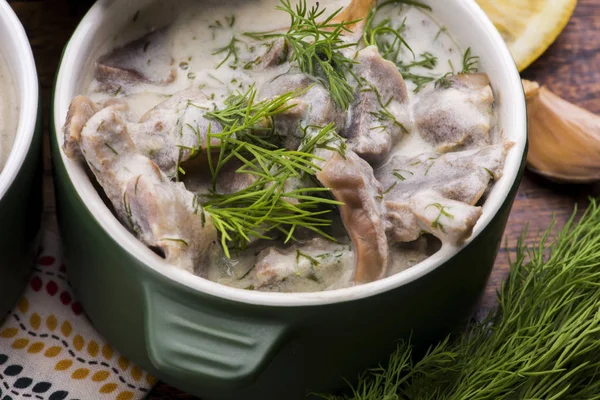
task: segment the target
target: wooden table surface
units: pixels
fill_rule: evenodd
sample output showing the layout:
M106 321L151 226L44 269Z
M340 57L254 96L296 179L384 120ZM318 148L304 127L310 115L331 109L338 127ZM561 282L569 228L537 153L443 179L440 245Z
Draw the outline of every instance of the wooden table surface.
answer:
M522 75L526 78L545 84L553 91L562 97L596 113L600 113L600 0L579 0L575 13L567 28L551 48ZM49 229L56 229L54 217L54 200L48 139L49 109L51 90L62 49L90 2L85 0L41 0L37 1L9 1L23 22L32 45L42 88L44 111L44 155L45 175L44 222ZM508 256L514 253L520 232L529 224L529 233L525 239L530 243L534 242L539 231L546 229L555 215L559 227L571 215L575 204L584 209L590 195L596 196L600 191L599 186L560 185L552 184L527 171L518 193L505 235L506 244L498 255L494 270L481 305L481 313L487 310L495 304L495 292L508 273ZM165 385L156 390L164 395L164 399L189 398L182 394L177 394ZM160 398L158 394L152 398Z

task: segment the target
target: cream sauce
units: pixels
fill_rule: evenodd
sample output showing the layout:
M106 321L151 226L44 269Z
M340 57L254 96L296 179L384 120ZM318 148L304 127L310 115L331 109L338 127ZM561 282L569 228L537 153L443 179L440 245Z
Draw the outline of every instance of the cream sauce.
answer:
M13 79L5 59L0 52L0 142L0 171L2 170L8 158L13 143L17 128L18 122L18 107L16 99L16 93Z
M87 90L92 100L99 103L114 97L126 97L132 107L134 116L147 111L149 106L157 104L165 99L160 94L173 94L192 86L201 87L206 92L214 96L215 101L225 99L231 92L244 91L253 83L259 88L262 83L285 71L276 70L269 74L248 69L252 62L267 50L264 43L251 39L243 34L249 32L260 32L284 29L289 23L289 14L276 9L280 0L211 0L199 2L195 0L180 0L176 2L168 1L158 1L148 8L140 11L131 27L118 35L100 50L101 54L136 39L150 30L168 26L166 42L177 67L177 75L174 82L166 86L147 84L137 84L117 89L119 94L103 92L99 83L90 76L91 82ZM337 10L347 4L349 0L308 0L306 4L310 7L318 3L329 11ZM222 50L233 43L237 51L238 62L231 56L226 60L228 51ZM148 62L152 62L153 55L148 53Z
M139 11L133 19L130 27L117 35L100 49L99 54L105 54L154 30L165 28L164 44L173 58L172 67L177 71L173 81L168 84L139 83L108 86L94 78L91 72L88 77L86 94L99 105L116 98L126 100L130 107L130 120L136 121L149 110L174 94L193 86L201 88L216 104L234 92L245 92L252 84L260 89L263 84L288 71L289 65L262 70L254 67L268 49L264 42L255 40L244 33L285 29L289 22L289 14L275 8L280 4L279 0L211 0L199 2L195 0L157 1L150 7ZM279 241L253 246L229 259L217 254L206 274L209 279L231 286L248 289L261 285L261 290L292 291L309 291L328 290L351 285L354 256L345 236L340 244L323 241L307 242L303 245L285 246ZM423 94L431 91L438 80L447 74L462 72L464 52L448 32L434 17L433 12L410 6L389 5L374 19L374 26L389 17L393 28L399 29L410 48L402 47L393 61L407 72L421 80L407 78L408 99L405 105L395 101L390 104L390 111L411 131L397 142L391 154L408 158L435 151L434 147L423 139L419 133L413 110ZM411 243L391 246L387 276L395 274L424 260L440 248L440 241L430 236L423 236ZM140 72L149 76L163 74L161 67L153 63L162 56L148 44ZM349 0L318 1L330 11L344 6ZM269 272L286 277L278 283L269 286ZM269 253L269 248L273 245L284 252ZM435 63L421 64L424 58L435 59ZM435 218L436 209L425 208ZM130 60L131 65L140 65L140 60ZM470 110L467 106L465 114L460 116L467 119ZM318 0L308 0L309 7L316 4ZM194 186L186 183L189 190ZM260 272L255 272L258 263ZM229 52L234 47L235 54Z
M464 52L449 33L446 28L437 21L432 12L416 7L409 7L397 5L388 5L377 13L374 21L375 25L385 19L391 19L392 27L400 30L404 39L409 45L413 52L402 46L398 56L396 62L405 65L418 61L423 60L423 54L428 53L437 60L434 67L430 68L417 65L409 69L411 74L437 79L450 72L461 72ZM415 91L417 86L414 81L406 79L408 90L412 101L418 100ZM433 84L429 82L428 86Z

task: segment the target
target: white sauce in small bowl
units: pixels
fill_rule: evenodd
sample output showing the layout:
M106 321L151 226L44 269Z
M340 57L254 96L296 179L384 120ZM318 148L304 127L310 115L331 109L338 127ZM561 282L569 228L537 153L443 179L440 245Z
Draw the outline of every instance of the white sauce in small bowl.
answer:
M0 171L2 170L6 162L12 146L18 123L18 106L16 100L16 93L12 76L9 70L4 56L0 53Z

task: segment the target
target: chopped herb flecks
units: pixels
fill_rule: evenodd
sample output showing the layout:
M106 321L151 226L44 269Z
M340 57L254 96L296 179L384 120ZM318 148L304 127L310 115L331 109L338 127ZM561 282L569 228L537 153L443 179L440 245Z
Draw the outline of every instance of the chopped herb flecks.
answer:
M432 207L439 209L439 213L435 220L432 223L432 228L434 229L438 229L443 232L446 233L445 229L443 225L440 220L444 217L448 219L453 220L454 216L447 211L450 208L448 207L443 206L439 203L435 203L428 205L425 209Z

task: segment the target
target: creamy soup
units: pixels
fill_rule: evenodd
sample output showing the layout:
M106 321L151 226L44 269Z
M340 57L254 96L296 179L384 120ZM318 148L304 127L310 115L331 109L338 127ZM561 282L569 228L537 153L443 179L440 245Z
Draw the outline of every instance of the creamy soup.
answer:
M445 246L458 246L468 239L482 212L481 207L492 184L502 176L505 157L511 146L496 128L493 89L486 74L478 72L479 57L455 41L451 33L435 19L435 10L417 2L381 2L359 21L344 21L342 9L348 1L292 2L272 0L231 0L209 1L159 1L133 15L130 24L103 46L90 64L83 94L73 99L64 129L66 155L86 163L104 198L117 217L137 237L171 265L223 284L249 290L293 292L329 290L374 281L410 268Z
M12 146L18 123L18 106L16 100L16 95L13 80L3 55L0 52L0 141L0 171L2 170L7 160L10 150Z

